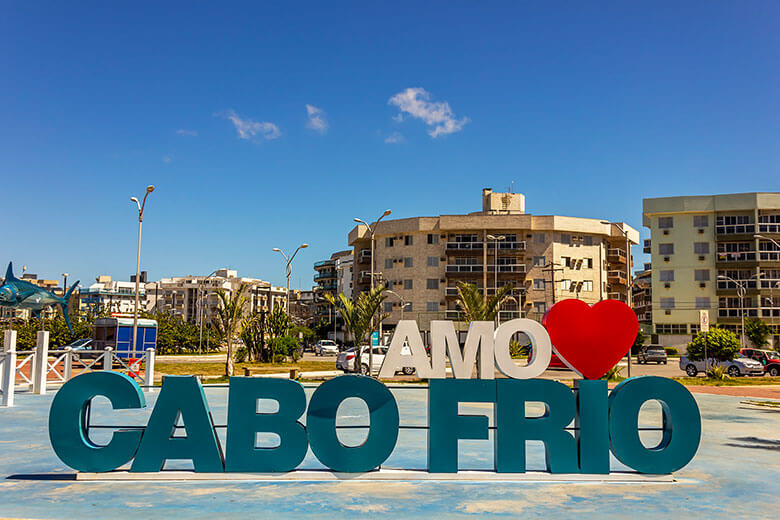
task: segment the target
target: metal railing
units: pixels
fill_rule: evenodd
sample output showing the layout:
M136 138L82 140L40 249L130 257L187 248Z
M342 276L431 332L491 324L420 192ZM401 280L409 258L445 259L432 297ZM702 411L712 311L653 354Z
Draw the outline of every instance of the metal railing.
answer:
M737 225L720 225L716 226L716 234L720 235L737 234L751 234L755 233L755 224L739 224Z
M484 245L483 242L446 242L446 249L451 250L482 250Z
M743 252L718 252L717 254L716 261L721 262L750 262L756 260L756 251L745 251Z
M479 264L473 264L475 265L467 264L446 264L446 272L450 273L459 272L483 272L483 265Z

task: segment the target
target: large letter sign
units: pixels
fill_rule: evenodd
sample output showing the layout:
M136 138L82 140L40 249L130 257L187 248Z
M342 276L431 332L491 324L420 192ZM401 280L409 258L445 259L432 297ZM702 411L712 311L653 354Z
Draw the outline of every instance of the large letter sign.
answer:
M611 454L623 464L641 473L668 474L685 466L697 452L701 435L701 419L695 399L683 385L666 378L647 376L626 379L609 392L607 381L600 378L631 348L638 326L635 314L621 302L606 300L591 307L581 301L565 300L550 308L543 325L527 319L509 320L494 330L492 322L471 322L464 344L460 344L452 321L431 321L429 359L416 321L399 321L379 375L390 379L400 367L414 367L420 379L428 379L428 472L453 474L459 471L458 443L463 439L492 440L495 472L513 474L527 472L526 447L528 442L543 443L546 472L572 474L609 474ZM271 378L231 377L229 384L227 423L224 450L200 382L193 376L166 376L145 428L115 431L109 443L101 447L89 438L88 407L95 396L107 397L114 409L144 408L146 404L140 387L130 376L114 372L90 372L66 381L51 403L49 433L53 449L64 463L81 472L108 472L130 463L130 472L162 472L167 460L191 460L196 472L280 473L294 471L301 465L309 449L329 470L340 473L364 473L380 467L395 450L401 424L398 403L389 388L374 378L357 375L341 375L318 385L307 402L305 388L296 381ZM369 411L365 442L354 447L341 442L336 419L340 406L349 398L361 399ZM661 439L656 446L646 447L640 438L639 411L648 400L660 403L662 414ZM585 379L575 380L573 389L557 381L536 378L549 366L552 350ZM521 335L531 341L531 355L527 364L517 364L508 351L511 340ZM492 422L487 414L470 415L459 411L461 403L478 403L491 410ZM543 409L541 415L528 416L527 403ZM275 440L258 445L258 434Z

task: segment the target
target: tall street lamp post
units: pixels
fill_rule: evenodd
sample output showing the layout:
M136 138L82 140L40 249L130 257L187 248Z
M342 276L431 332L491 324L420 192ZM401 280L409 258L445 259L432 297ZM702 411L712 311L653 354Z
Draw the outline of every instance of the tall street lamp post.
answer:
M375 259L374 260L375 241L374 237L377 225L383 218L391 214L391 210L387 209L383 213L374 223L373 226L369 225L366 221L355 217L352 221L365 225L369 232L370 236L370 248L371 252L370 259L370 287L373 292L374 287ZM372 342L369 338L369 376L372 376L373 362L373 347ZM360 346L357 344L356 359L356 364L359 363L360 353ZM373 335L374 329L374 315L371 316L371 335Z
M141 242L141 238L143 215L146 200L149 194L153 192L156 188L152 185L148 185L142 201L141 203L136 197L131 197L130 201L136 203L138 211L138 233L137 256L137 266L135 280L135 298L134 311L133 334L133 351L137 351L137 332L138 324L139 302L140 268Z
M285 269L286 277L286 310L289 315L290 309L290 298L289 294L290 278L292 270L292 262L295 257L300 250L308 247L308 243L303 243L297 248L293 254L289 256L284 253L281 249L277 248L273 248L272 250L281 254L284 258L286 262L286 271Z

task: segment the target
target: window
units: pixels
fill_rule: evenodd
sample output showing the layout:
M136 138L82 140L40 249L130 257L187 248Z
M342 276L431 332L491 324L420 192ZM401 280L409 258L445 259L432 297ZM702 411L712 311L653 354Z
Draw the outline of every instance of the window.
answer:
M405 257L404 260L404 267L409 268L413 267L413 258L411 257Z
M669 255L674 254L674 244L672 243L661 243L663 244L659 244L659 254L664 255Z
M593 259L591 258L583 258L583 267L588 269L592 269L593 267Z
M710 271L707 269L698 269L694 270L694 277L695 281L709 281L710 279Z
M656 324L656 333L661 334L687 334L687 324L662 324L658 323L660 324Z
M661 297L660 300L660 308L665 309L673 309L675 306L675 301L674 297Z
M545 234L543 233L534 233L533 236L533 242L536 244L544 244L546 240L545 239Z
M534 256L533 259L533 266L538 267L543 267L545 264L545 257L543 256Z
M405 290L409 290L413 289L413 281L412 279L408 279L403 281L403 287Z
M394 245L394 238L392 237L387 237L385 240L385 247L393 247Z
M435 267L439 266L439 261L440 261L438 256L429 256L427 259L427 266L431 267Z
M593 290L593 281L591 280L584 280L583 283L582 290L586 292L592 292Z
M658 228L663 229L668 229L673 228L673 217L659 217L658 220Z
M565 244L571 244L571 235L569 234L561 233L560 238L560 243Z
M585 235L587 236L583 236L583 245L588 246L592 246L593 244L593 237L591 236Z
M544 290L545 288L545 280L543 279L534 279L533 282L533 288L536 290Z
M392 258L388 258L386 259L385 260L385 269L389 269L393 268L393 260Z
M696 308L699 309L707 309L711 307L710 298L711 297L696 297Z
M384 312L387 313L392 313L393 311L393 302L383 302L384 306Z
M430 244L438 244L439 242L439 235L437 234L428 234L427 237L427 243Z
M698 228L707 227L708 227L708 216L706 215L697 215L693 216L693 226Z
M571 268L572 266L572 261L571 257L566 256L562 256L561 259L563 265L567 268Z
M435 301L433 302L427 302L426 306L426 310L429 312L438 312L439 308L439 302Z
M670 282L674 281L674 271L672 270L661 270L663 271L659 271L659 280L662 282Z
M695 242L694 245L694 253L700 255L702 255L709 254L710 250L710 244L707 242Z
M431 279L427 279L426 284L426 288L429 289L439 289L439 280L438 278L435 278Z
M413 245L413 236L409 235L405 235L407 236L404 236L404 244L405 246L409 246Z
M536 313L543 314L546 312L546 303L544 302L534 302L534 310Z
M565 280L561 280L561 290L564 291L570 291L572 287L572 282L573 281L564 279Z

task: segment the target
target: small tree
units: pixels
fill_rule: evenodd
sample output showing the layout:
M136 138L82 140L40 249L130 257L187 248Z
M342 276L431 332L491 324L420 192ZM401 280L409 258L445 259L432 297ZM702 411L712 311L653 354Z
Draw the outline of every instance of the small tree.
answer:
M458 282L457 286L458 294L458 298L457 302L465 314L466 321L493 321L499 310L500 304L507 295L514 288L510 285L504 285L492 296L486 299L483 294L476 285L462 282Z
M237 291L232 291L218 290L217 293L220 304L216 314L213 319L218 332L227 349L226 358L225 373L227 377L231 377L234 372L234 365L235 361L234 357L233 344L236 338L241 333L240 329L243 322L243 311L246 300L247 285L241 285Z
M749 318L745 320L745 334L751 342L756 348L761 348L767 345L769 338L772 333L772 328L759 318Z
M386 297L383 293L387 290L382 284L367 292L361 292L354 302L346 298L343 294L339 294L337 298L329 294L324 295L331 304L335 306L345 325L346 330L351 334L355 342L356 351L355 360L355 371L359 370L361 361L360 348L371 331L371 322ZM381 321L387 316L380 316L376 318Z
M636 354L643 345L646 340L646 335L639 329L638 329L636 338L632 347L632 354Z
M732 331L718 327L713 327L707 332L699 332L687 348L689 358L696 361L704 360L704 355L705 341L706 339L707 357L721 361L729 361L734 359L741 347L739 340L736 335Z

